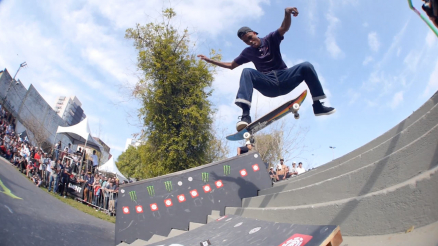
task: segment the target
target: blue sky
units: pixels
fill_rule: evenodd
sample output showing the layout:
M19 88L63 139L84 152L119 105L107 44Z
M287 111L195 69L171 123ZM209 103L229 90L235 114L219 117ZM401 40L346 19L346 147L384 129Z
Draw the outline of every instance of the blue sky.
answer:
M124 87L134 85L141 73L136 70L136 52L130 40L124 39L124 33L127 28L157 20L161 9L170 6L176 9L177 15L174 25L191 30L191 40L196 42L195 53L206 54L212 48L222 51L224 61L232 61L246 45L235 36L240 26L249 26L263 36L279 27L284 17L284 7L296 6L300 13L297 18L293 18L292 25L281 45L283 57L288 67L303 61L309 61L314 65L328 97L327 104L336 108L337 112L332 116L313 117L310 98L302 106L300 121L295 121L291 115L285 118L285 129L292 128L293 124L308 129L305 139L299 142L306 146L306 150L298 155L292 150L285 154L286 162L289 166L292 160L303 161L306 168L323 164L363 145L396 125L424 103L438 88L438 40L418 16L408 8L406 1L389 0L376 5L377 1L336 0L328 1L304 0L291 1L247 0L206 1L202 0L170 1L96 1L22 1L2 0L0 4L0 67L14 73L21 62L27 61L28 67L20 71L18 78L27 86L33 84L44 98L52 105L58 95L76 95L82 103L94 135L98 135L100 122L100 136L111 148L111 152L116 158L123 151L126 139L140 131L135 113L140 103L129 99L129 94ZM223 137L234 132L237 118L242 111L233 103L242 69L253 65L247 64L232 71L219 68L213 86L215 91L211 99L216 108L215 123L218 132ZM298 95L306 87L302 83L297 89L285 96L273 99L254 94L252 112L253 118L259 117L273 108ZM231 156L240 143L229 142ZM420 8L421 0L414 0L415 7ZM329 146L335 146L334 152Z

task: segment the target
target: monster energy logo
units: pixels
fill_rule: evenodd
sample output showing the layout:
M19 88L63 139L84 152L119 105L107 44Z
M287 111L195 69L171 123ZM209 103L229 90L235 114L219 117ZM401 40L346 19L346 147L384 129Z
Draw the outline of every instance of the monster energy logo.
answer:
M147 186L147 189L148 193L151 197L155 195L154 187L152 186Z
M209 173L203 172L202 175L202 181L204 182L208 182L209 177Z
M170 192L171 190L172 192L172 182L171 181L167 181L165 182L166 190Z
M136 191L130 191L129 193L131 200L132 201L136 201L137 200Z
M231 166L227 165L222 166L224 167L224 174L225 176L230 175L230 167Z

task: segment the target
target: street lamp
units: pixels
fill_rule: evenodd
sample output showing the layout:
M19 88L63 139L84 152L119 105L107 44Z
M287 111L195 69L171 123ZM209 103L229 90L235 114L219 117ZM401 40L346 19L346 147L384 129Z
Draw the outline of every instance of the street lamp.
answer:
M334 149L337 147L331 146L328 147L332 149L332 160L334 160Z
M12 78L10 83L6 92L6 94L3 101L6 102L6 101L8 94L9 91L12 85L13 81L15 81L16 76L22 67L24 67L28 65L26 64L28 63L24 62L20 64L20 66L17 71L13 78ZM20 82L16 81L16 85L20 84L18 83Z

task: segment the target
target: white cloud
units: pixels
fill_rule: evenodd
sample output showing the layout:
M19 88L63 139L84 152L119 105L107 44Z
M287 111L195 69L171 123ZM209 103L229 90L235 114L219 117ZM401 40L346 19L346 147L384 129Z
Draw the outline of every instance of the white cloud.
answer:
M421 58L423 54L423 51L421 51L413 50L409 52L409 54L405 57L404 61L403 61L407 68L413 72L417 71L417 68L420 62L421 62Z
M348 102L350 105L353 104L360 98L361 94L355 90L351 89L348 89L347 95L349 99L349 102Z
M373 57L371 56L367 56L364 60L362 64L365 66L371 62L373 61Z
M437 41L437 36L431 31L430 30L427 34L426 39L426 43L429 48L433 47L435 45Z
M318 5L316 0L309 0L308 3L307 20L308 25L308 29L307 30L313 35L315 34L316 30L316 26L318 22L317 14L318 8L317 10Z
M371 50L371 51L376 52L379 50L380 46L380 44L377 33L375 32L370 32L368 35L368 44Z
M433 71L432 72L429 78L428 84L427 84L426 88L423 93L423 97L429 97L438 90L438 60L437 60Z
M403 101L403 98L404 92L402 91L395 93L393 97L391 102L390 102L389 106L393 109L397 108Z
M342 51L338 45L336 40L335 31L340 22L340 21L333 13L329 11L330 12L326 14L326 18L329 24L327 30L325 34L326 39L325 40L326 50L328 51L332 58L339 59L337 58L342 58L344 55L343 51Z

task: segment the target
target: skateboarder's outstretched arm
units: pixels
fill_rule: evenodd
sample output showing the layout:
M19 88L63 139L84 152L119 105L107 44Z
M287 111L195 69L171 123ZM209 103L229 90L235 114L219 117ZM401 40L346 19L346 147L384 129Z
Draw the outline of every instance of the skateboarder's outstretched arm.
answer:
M226 62L216 61L209 58L205 56L200 54L201 55L198 55L199 58L207 62L224 68L231 69L231 70L239 66L235 61L230 62Z
M289 29L291 24L291 16L292 14L295 18L299 13L296 7L287 7L285 10L285 16L281 26L278 30L282 37Z

